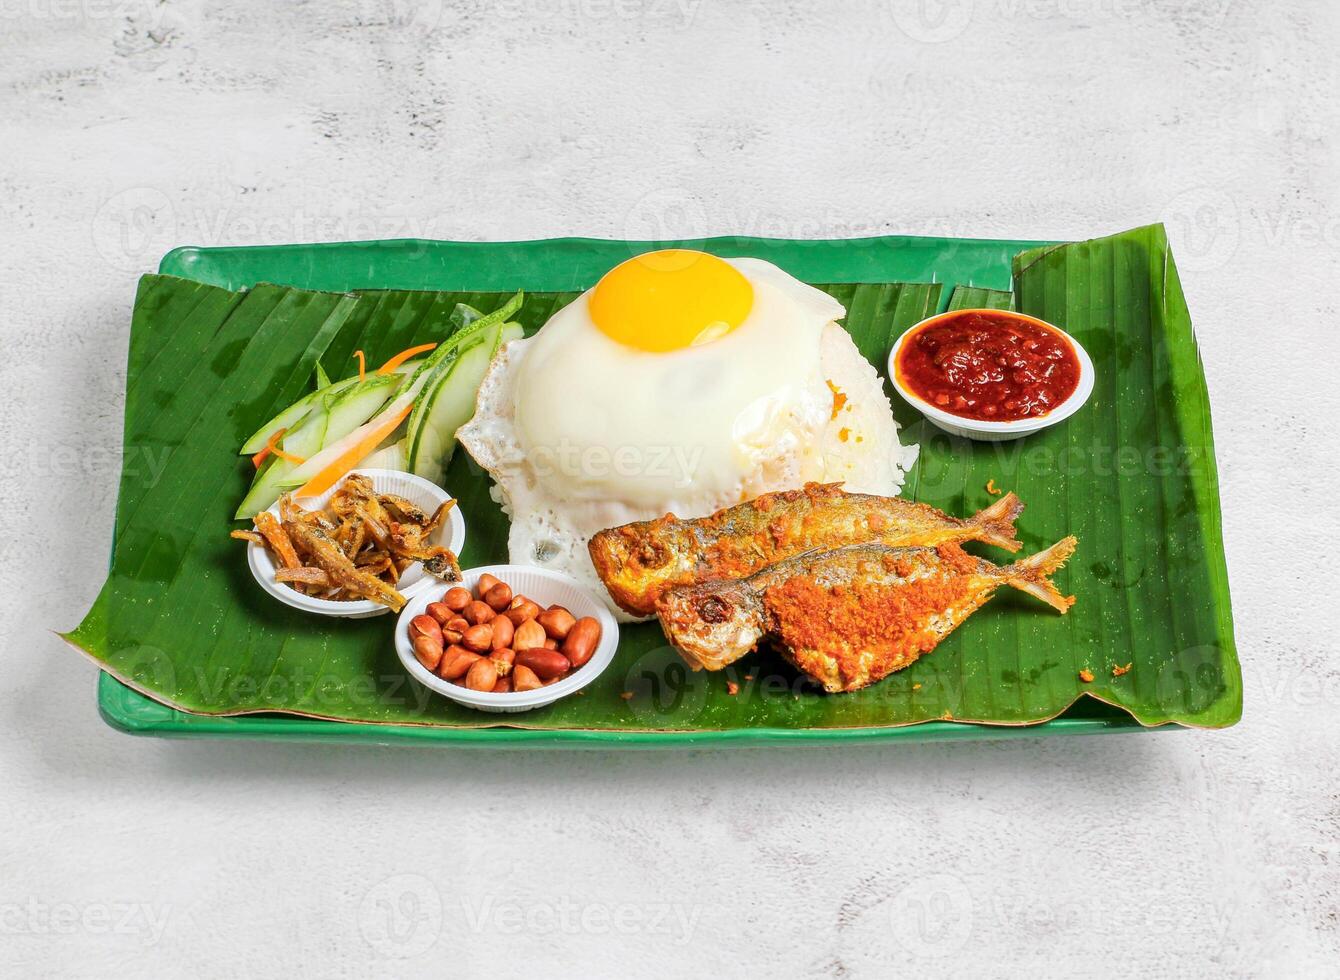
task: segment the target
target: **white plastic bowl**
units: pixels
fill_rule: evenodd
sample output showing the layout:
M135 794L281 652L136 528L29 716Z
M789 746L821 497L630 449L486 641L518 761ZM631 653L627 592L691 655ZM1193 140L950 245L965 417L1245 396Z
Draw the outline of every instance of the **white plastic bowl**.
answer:
M531 691L499 693L473 691L445 680L425 668L415 656L408 630L411 620L424 612L429 604L440 599L451 586L447 584L417 594L400 613L395 628L395 650L411 677L428 688L463 705L489 712L520 712L550 704L579 690L600 675L612 661L618 646L618 625L605 604L569 577L553 571L522 565L492 565L466 570L463 585L473 591L481 575L491 574L511 587L515 594L525 595L543 608L556 603L565 607L577 618L593 616L601 623L601 639L590 660L558 682Z
M263 545L249 543L247 551L248 563L253 575L261 586L274 597L295 608L320 615L350 618L368 618L390 612L388 607L370 600L338 601L309 596L274 580L277 566L271 552ZM399 471L379 469L358 469L351 472L371 478L375 492L396 494L404 497L430 514L451 497L443 489L423 478ZM459 555L465 540L465 523L459 507L451 507L445 520L429 539L431 544L444 546ZM423 570L421 563L414 563L401 577L396 589L409 600L443 582ZM307 510L320 510L345 481L343 477L329 491L316 497L298 498L296 502ZM268 512L278 516L279 510L277 502Z
M981 309L949 311L924 319L911 327L901 335L890 353L887 365L888 375L899 395L939 428L953 435L980 441L1006 441L1019 438L1058 423L1071 416L1087 401L1094 387L1094 367L1088 354L1075 339L1055 325L1034 317L1010 311ZM896 370L897 358L905 342L923 328L943 319L966 313L1006 313L1058 333L1072 345L1080 366L1080 374L1075 391L1063 402L1046 415L996 422L964 418L930 404L903 386Z

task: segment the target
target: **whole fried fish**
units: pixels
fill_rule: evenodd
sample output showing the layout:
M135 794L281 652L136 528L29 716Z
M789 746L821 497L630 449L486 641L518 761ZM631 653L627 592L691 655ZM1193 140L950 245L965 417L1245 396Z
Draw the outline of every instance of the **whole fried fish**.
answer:
M656 611L656 600L667 588L724 579L738 579L776 562L813 549L831 549L862 542L876 542L891 546L934 546L944 543L977 540L1013 551L1019 550L1013 523L1024 507L1012 492L971 518L954 518L928 505L903 499L844 492L839 484L807 484L799 490L769 493L704 518L681 521L672 515L600 531L589 541L589 551L597 573L619 607L636 616L650 616Z
M761 639L769 638L790 661L832 693L859 689L907 666L934 647L1004 584L1030 593L1065 614L1075 599L1063 596L1048 578L1072 555L1077 539L1068 536L1042 552L1002 568L967 553L955 542L933 547L892 547L880 544L856 544L828 551L812 551L781 562L745 579L674 588L662 594L657 611L665 634L694 669L719 670L753 650Z

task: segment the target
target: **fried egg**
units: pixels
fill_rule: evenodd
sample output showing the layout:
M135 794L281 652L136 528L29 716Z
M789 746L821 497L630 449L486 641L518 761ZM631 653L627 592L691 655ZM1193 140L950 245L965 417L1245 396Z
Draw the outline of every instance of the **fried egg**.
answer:
M762 493L801 486L806 481L843 482L850 491L896 495L916 447L903 447L879 376L837 322L846 312L840 303L768 262L751 258L722 258L690 250L665 250L637 256L612 269L592 288L555 314L532 338L510 342L497 354L481 386L474 417L456 436L495 482L493 494L511 518L509 560L561 570L603 595L587 552L587 540L602 528L670 513L696 518Z

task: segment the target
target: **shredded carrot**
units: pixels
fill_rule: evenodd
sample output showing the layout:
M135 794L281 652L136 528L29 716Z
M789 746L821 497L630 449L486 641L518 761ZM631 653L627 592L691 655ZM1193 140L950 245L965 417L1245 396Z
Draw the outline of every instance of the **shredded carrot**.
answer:
M354 352L354 356L358 359L359 367L359 378L360 382L365 379L366 369L366 363L364 351L360 349Z
M986 487L986 492L993 496L1002 494L1004 492L995 486L994 481L994 477L988 480Z
M296 465L304 463L306 459L284 451L277 444L286 432L286 428L280 428L271 434L264 448L252 458L253 465L258 468L263 461L271 454Z
M284 435L287 430L283 427L271 434L263 450L251 459L257 468L268 455L272 454L295 465L300 465L305 462L305 459L294 454L286 452L278 446L278 442Z
M274 450L278 439L282 437L286 431L286 428L280 428L271 434L262 450L252 456L252 463L255 468L259 468L261 464Z
M436 343L428 343L409 348L391 358L376 371L377 375L386 375L391 373L409 359L416 355L434 350L437 345Z

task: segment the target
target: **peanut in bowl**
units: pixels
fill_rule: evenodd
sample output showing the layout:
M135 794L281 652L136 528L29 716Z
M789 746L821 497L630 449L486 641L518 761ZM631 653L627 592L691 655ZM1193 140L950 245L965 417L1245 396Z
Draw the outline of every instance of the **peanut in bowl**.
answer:
M579 690L602 673L612 661L618 645L618 626L605 603L563 574L527 566L494 564L464 571L462 582L438 586L411 598L396 620L395 651L410 675L421 684L461 704L488 712L519 712L547 705Z

